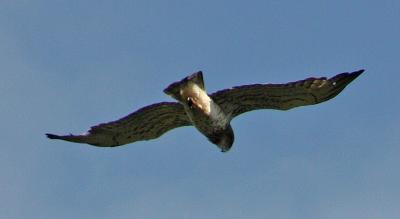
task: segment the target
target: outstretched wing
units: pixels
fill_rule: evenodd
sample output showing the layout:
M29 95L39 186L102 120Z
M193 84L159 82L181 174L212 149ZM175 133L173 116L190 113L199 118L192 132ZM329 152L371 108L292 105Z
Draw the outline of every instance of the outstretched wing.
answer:
M284 84L256 84L239 86L228 89L218 91L210 95L212 98L224 111L228 115L232 118L248 111L262 109L268 109L287 110L296 107L317 104L328 100L339 94L347 85L365 71L364 70L360 70L350 73L341 73L329 79L324 77L318 78L312 78Z
M111 147L118 146L142 140L148 140L157 138L168 131L178 127L191 125L182 105L178 103L168 102L161 102L144 107L118 120L112 122L100 124L92 127L86 134L80 135L66 135L62 136L51 134L46 134L49 139L59 139L79 143L85 143L102 147Z

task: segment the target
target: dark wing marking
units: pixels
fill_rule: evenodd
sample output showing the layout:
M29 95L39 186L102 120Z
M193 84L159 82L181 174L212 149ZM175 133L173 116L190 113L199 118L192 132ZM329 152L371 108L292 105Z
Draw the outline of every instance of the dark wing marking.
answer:
M161 102L144 107L118 120L112 122L104 123L94 126L85 134L81 135L66 135L62 136L51 134L46 134L49 139L60 139L73 142L89 144L102 147L111 147L118 146L142 140L148 140L157 138L168 131L178 127L191 125L182 105L178 103L168 102Z
M365 71L364 70L361 70L350 73L341 73L329 79L324 77L318 78L312 78L284 84L256 84L239 86L228 89L218 91L210 95L212 98L224 111L228 115L232 118L243 113L253 110L262 109L268 109L287 110L296 107L317 104L328 100L339 94L347 85Z

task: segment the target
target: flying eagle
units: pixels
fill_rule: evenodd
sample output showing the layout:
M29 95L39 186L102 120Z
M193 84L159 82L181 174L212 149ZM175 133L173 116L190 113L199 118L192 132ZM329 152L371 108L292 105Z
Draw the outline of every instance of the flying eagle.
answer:
M168 86L164 91L178 102L160 102L142 108L118 120L93 126L87 133L80 135L64 135L46 134L49 139L59 139L79 143L84 143L101 147L115 147L142 140L148 140L157 138L172 129L183 126L194 126L213 143L225 152L231 148L234 141L234 134L230 123L232 119L241 114L249 111L263 109L288 110L295 107L317 104L328 100L338 95L347 85L365 71L360 70L350 73L342 73L328 79L324 77L316 78L312 77L304 80L282 84L258 84L244 85L218 91L207 95L203 79L203 75L201 71L195 73Z

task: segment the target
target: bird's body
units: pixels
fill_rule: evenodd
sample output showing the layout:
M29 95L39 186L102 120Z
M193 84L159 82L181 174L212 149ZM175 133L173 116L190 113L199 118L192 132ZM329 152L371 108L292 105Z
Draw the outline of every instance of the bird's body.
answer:
M227 151L233 145L233 132L230 123L231 118L223 111L219 105L215 103L211 97L206 92L201 72L198 72L178 82L172 84L164 90L165 93L171 96L184 106L185 111L189 119L196 128L212 142L220 147L222 151Z
M234 134L230 123L233 118L248 111L260 109L270 109L287 110L295 107L316 104L329 100L337 95L352 81L365 70L361 70L351 73L341 73L329 79L325 78L309 78L304 80L283 84L261 84L245 85L219 91L211 94L207 94L204 84L202 72L198 72L172 84L163 91L179 102L163 102L147 106L123 118L112 122L100 124L91 128L85 135L66 135L62 136L51 134L46 134L49 138L89 144L104 147L118 146L137 141L157 138L166 132L177 127L193 125L213 143L217 145L223 151L229 151L234 141Z

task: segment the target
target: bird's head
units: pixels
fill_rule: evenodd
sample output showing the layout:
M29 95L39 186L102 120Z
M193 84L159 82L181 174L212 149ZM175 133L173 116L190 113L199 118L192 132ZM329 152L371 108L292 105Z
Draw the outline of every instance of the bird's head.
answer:
M216 132L211 135L207 136L209 140L220 148L222 152L227 152L232 147L234 140L234 133L232 127L229 125L227 128L221 131Z

